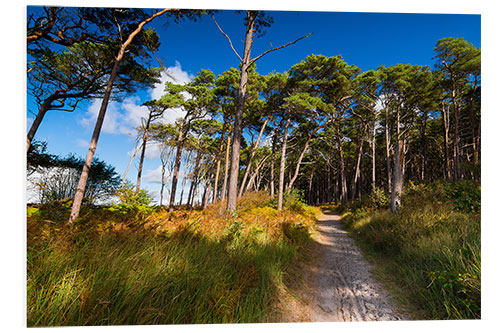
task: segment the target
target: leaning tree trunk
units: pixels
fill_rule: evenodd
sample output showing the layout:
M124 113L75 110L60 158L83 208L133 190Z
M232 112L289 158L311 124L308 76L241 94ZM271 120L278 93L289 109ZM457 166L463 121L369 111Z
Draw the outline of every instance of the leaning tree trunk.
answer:
M226 130L227 124L227 120L225 116L224 118L224 122L221 134L221 137L216 157L216 167L214 185L212 202L218 201L217 200L217 196L219 177L221 161L221 157L224 145Z
M328 122L325 122L325 123L318 127L308 134L308 137L300 154L297 162L293 176L291 178L287 188L290 189L294 186L293 185L297 178L299 173L301 163L304 157L310 143L315 133L328 124Z
M142 172L145 155L147 142L148 138L148 133L151 120L151 113L150 113L147 120L146 125L144 129L143 140L142 148L139 165L138 170L137 181L135 193L138 194L140 189Z
M168 211L172 211L175 203L175 197L178 180L178 178L181 162L183 143L183 132L182 125L179 131L176 148L177 149L176 154L174 167L172 179L172 185L169 204Z
M286 157L286 151L288 134L288 130L290 123L291 119L289 118L288 117L284 130L284 136L282 146L280 166L279 176L278 193L277 206L277 210L282 210L283 202L284 180L285 167Z
M52 95L47 98L41 106L33 122L27 135L27 151L29 150L30 146L35 134L39 127L45 115L49 109L50 106L55 99L55 95Z
M236 203L238 192L238 177L239 173L240 151L243 115L248 78L248 71L251 60L251 49L252 47L255 19L258 13L250 10L247 15L247 23L243 57L241 64L241 71L240 80L237 97L237 106L235 114L233 134L233 139L231 157L231 164L229 181L229 185L227 205L227 210L231 212L236 210Z
M270 118L266 118L260 130L259 134L255 143L252 149L247 166L246 166L243 178L240 185L240 191L239 189L238 197L242 197L245 188L245 184L249 175L252 163L255 156L256 151L258 147L262 136L266 126Z
M72 209L68 222L70 225L78 218L85 191L86 185L90 170L91 165L95 151L109 101L113 86L114 81L117 75L119 66L127 48L137 34L139 34L144 25L148 23L156 17L161 15L170 10L168 9L164 9L159 11L140 23L137 28L133 31L122 45L116 58L105 92L91 140L86 158L77 188L73 202Z
M352 185L352 189L351 198L353 202L356 197L356 196L359 192L359 188L360 170L361 162L363 151L363 136L364 138L366 132L367 126L366 124L363 124L363 130L361 135L360 138L357 157L354 177Z

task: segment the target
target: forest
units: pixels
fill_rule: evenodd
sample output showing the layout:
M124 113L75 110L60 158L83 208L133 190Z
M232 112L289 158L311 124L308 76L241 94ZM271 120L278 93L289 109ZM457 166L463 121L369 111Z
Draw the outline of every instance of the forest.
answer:
M251 52L254 41L274 27L272 13L248 10L239 13L246 31L244 36L229 36L217 19L219 12L209 10L30 7L27 19L27 94L36 105L36 115L27 132L27 173L38 199L27 204L27 325L32 326L205 323L292 322L283 305L302 279L301 263L310 261L321 215L335 212L361 249L378 267L378 274L394 289L393 296L411 319L476 319L481 317L480 267L481 99L481 50L463 38L447 37L435 41L433 66L401 63L365 71L338 55L310 54L283 72L258 73L259 61L271 53L283 53L311 37L311 32L289 37L289 41L256 54ZM147 109L133 135L135 145L123 176L103 156L95 157L109 102L159 84L162 73L169 75L159 54L160 37L148 23L166 19L170 24L211 19L240 65L215 75L208 64L187 83L165 81L163 96L142 103ZM37 130L45 125L47 113L78 112L80 104L96 99L101 102L86 157L50 154L44 141L37 139ZM144 162L151 147L160 148L161 185L158 198L144 188ZM175 109L183 116L170 123L163 120ZM233 42L242 39L244 43L241 54Z

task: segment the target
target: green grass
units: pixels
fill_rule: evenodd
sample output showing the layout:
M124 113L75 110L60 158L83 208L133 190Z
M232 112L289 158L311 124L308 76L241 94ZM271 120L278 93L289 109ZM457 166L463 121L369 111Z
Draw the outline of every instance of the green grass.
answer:
M393 290L397 289L396 295L402 303L408 304L416 314L416 319L475 319L481 317L480 276L481 269L480 258L480 223L479 204L475 201L467 205L457 195L456 188L468 188L460 184L454 185L438 183L428 185L410 186L406 189L403 199L403 207L397 214L392 214L386 209L370 209L358 206L350 212L344 214L343 221L366 253L379 264L378 272L384 280L389 280ZM475 208L464 210L465 206Z
M242 220L210 217L216 209L206 212L175 212L171 214L164 212L151 216L161 228L146 227L145 221L134 222L127 228L113 228L127 220L125 216L96 209L72 229L63 228L65 213L49 213L40 211L28 219L28 240L27 323L29 327L51 326L222 323L247 323L270 322L279 320L280 313L276 306L278 288L288 268L298 259L300 248L309 242L309 231L302 222L296 226L285 218L294 216L292 212L284 213L284 221L277 226L260 227L250 222L250 218ZM191 223L194 218L198 221L202 217L214 218L212 226ZM49 215L61 216L60 221L41 220ZM93 227L102 224L109 226L103 230ZM213 234L205 230L221 230ZM99 224L91 217L100 217ZM259 209L252 205L248 210Z

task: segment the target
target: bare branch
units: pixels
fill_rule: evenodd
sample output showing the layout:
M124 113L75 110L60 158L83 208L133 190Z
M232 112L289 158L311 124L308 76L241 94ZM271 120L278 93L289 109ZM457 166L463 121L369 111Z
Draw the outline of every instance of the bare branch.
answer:
M212 17L216 25L220 31L228 40L233 51L237 56L240 60L242 63L243 61L243 60L239 54L237 52L234 47L230 38L221 28L218 24L216 20L214 15L212 15Z
M303 39L312 35L314 33L310 33L308 34L303 36L299 38L292 42L285 44L281 46L270 49L266 51L260 55L256 57L250 61L250 66L254 63L259 59L265 55L269 53L286 47L296 43L297 42Z

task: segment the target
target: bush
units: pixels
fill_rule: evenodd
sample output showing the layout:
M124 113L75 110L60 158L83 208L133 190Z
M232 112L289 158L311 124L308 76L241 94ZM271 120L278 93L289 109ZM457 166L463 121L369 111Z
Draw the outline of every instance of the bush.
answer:
M468 213L480 213L481 201L481 191L480 186L478 186L473 182L469 180L452 183L448 190L448 197L451 201L454 206L456 210L461 211Z
M152 212L152 208L150 205L152 201L152 195L145 190L141 190L136 194L134 186L130 183L126 183L114 193L118 198L121 204L113 205L109 208L110 211L124 213L122 214L127 214L131 212L135 212L144 215Z

